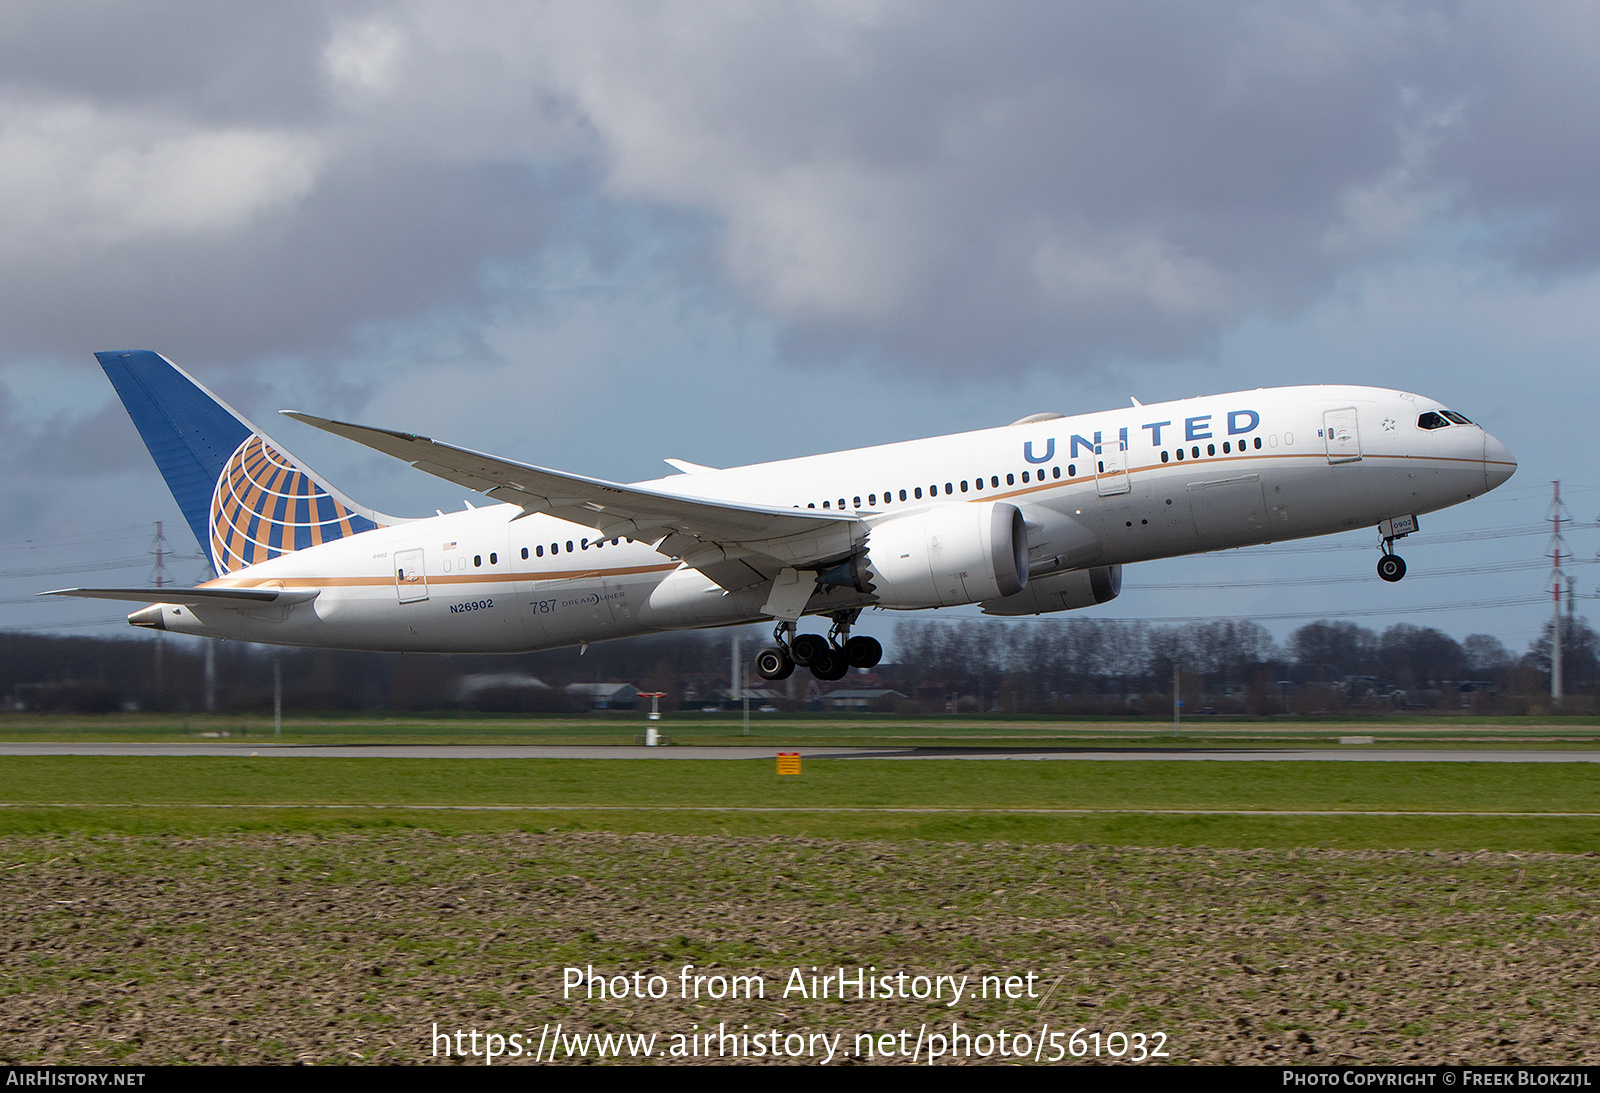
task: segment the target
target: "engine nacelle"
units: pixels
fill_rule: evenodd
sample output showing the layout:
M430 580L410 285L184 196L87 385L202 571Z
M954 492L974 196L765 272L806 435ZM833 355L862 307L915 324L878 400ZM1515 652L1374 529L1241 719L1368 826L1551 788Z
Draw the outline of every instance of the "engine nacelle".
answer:
M1024 518L1016 506L1002 502L942 504L918 513L875 523L869 532L865 565L857 564L857 587L873 594L884 607L913 609L964 604L1013 595L1027 588L1028 548Z
M1112 565L1049 575L1033 579L1023 591L1002 598L984 601L981 606L985 615L1008 616L1048 613L1092 606L1107 602L1120 594L1122 580L1122 565Z

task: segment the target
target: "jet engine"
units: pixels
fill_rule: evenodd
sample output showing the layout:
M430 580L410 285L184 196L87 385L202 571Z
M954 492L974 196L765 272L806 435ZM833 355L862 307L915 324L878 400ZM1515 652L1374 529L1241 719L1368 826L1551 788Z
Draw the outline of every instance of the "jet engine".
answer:
M876 522L869 533L864 554L819 575L822 583L873 594L882 607L915 609L966 604L1020 593L1027 586L1028 550L1025 521L1017 506L1002 502L940 504L918 513Z
M1060 573L1036 578L1022 591L1002 598L983 601L981 607L985 615L1010 616L1047 613L1088 607L1107 602L1120 594L1123 570L1120 564Z

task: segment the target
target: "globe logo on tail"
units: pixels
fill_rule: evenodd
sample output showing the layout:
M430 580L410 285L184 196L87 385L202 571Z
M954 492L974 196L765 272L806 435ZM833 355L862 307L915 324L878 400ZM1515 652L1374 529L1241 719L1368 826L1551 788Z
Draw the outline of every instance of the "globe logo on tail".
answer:
M209 547L214 571L220 576L284 554L374 528L376 524L336 501L305 472L258 434L249 435L234 451L218 477L210 508Z

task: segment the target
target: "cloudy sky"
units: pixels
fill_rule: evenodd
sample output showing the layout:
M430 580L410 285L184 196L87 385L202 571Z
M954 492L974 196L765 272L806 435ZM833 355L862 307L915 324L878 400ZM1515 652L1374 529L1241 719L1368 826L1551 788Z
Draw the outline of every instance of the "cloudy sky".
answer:
M1372 535L1129 568L1124 597L1098 614L1148 618L1265 616L1280 635L1316 614L1494 633L1517 651L1538 633L1549 480L1561 478L1573 517L1593 525L1600 503L1593 430L1600 390L1600 9L1590 3L848 3L291 3L250 5L9 0L0 15L0 627L126 634L106 605L28 602L32 591L76 583L142 583L156 519L182 554L197 549L91 352L151 347L173 358L352 494L399 515L460 506L461 491L274 415L283 406L407 429L546 465L630 481L664 474L663 456L727 465L994 425L1043 409L1069 413L1263 385L1344 381L1401 387L1444 400L1498 434L1522 461L1517 478L1488 498L1431 518L1405 548L1413 574L1399 587L1376 581ZM1586 562L1600 538L1579 528L1568 543ZM1596 570L1575 567L1579 595L1594 598Z

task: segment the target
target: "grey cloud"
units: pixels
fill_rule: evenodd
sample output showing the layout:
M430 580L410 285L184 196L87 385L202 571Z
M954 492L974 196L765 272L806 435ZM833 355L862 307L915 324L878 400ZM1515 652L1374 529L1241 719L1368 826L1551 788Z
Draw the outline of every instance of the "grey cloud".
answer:
M342 6L328 3L287 0L266 5L197 5L174 0L144 0L135 4L109 0L13 0L0 9L0 70L9 89L42 96L58 96L174 113L201 120L270 124L300 123L326 109L328 95L320 74L322 45Z
M1463 90L1462 106L1449 139L1440 143L1435 168L1438 183L1455 191L1459 210L1495 234L1497 250L1529 272L1555 274L1593 269L1600 256L1600 61L1600 10L1586 3L1556 3L1528 9L1490 5L1474 5L1463 20L1463 48L1452 59L1462 71L1456 78Z
M223 13L159 4L12 5L0 36L0 127L22 151L47 146L39 111L53 103L93 110L37 170L0 171L33 223L77 241L53 254L15 252L0 264L0 319L18 348L60 352L84 338L230 360L346 354L362 331L452 312L486 324L497 308L537 308L537 290L485 270L528 265L568 248L600 268L651 267L775 322L793 359L855 359L875 368L1084 368L1106 360L1169 359L1202 351L1246 315L1300 308L1364 265L1403 259L1440 238L1491 238L1496 257L1542 273L1592 268L1600 252L1596 191L1596 20L1585 7L1329 3L1314 4L938 4L851 6L292 4ZM181 151L234 187L206 217L173 206L159 162ZM150 192L84 187L88 214L52 197L52 181L88 174ZM238 180L217 165L234 147L253 151L271 177Z
M120 405L107 405L82 416L63 413L42 420L23 412L4 383L0 383L0 465L6 468L8 488L0 496L0 527L6 529L3 538L12 543L31 536L56 534L64 527L81 527L85 512L92 513L103 527L110 512L114 521L125 517L124 507L142 499L141 511L163 514L172 503L159 493L159 479L134 428ZM52 585L44 578L4 589L10 596L25 596ZM109 486L121 469L150 467L150 473ZM55 556L46 550L42 566Z
M109 404L83 417L59 416L45 422L10 421L6 427L9 438L5 461L19 484L28 483L35 488L52 491L62 490L70 480L103 475L108 467L136 466L149 457L126 413L119 404Z
M284 353L322 353L349 347L354 325L402 321L437 308L481 306L487 291L480 274L486 261L518 262L549 239L553 211L574 198L572 180L545 177L514 165L392 165L379 162L329 173L290 215L276 216L221 241L189 238L142 241L118 246L52 279L30 274L14 282L0 299L0 322L14 332L13 351L150 347L178 356L238 360Z

